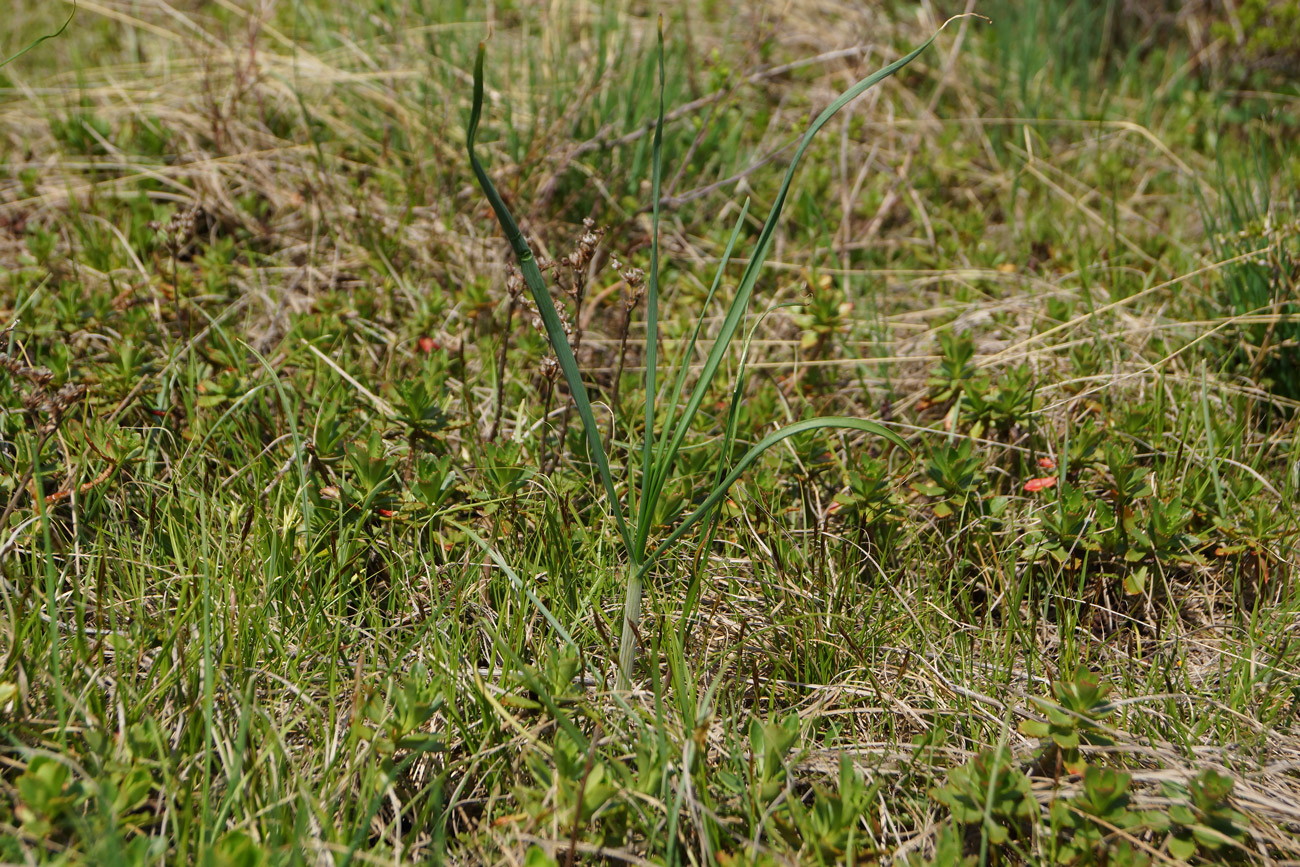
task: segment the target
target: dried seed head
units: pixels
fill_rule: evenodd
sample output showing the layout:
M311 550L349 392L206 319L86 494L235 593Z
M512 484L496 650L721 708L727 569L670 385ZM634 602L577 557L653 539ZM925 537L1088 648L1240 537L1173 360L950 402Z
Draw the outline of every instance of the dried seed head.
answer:
M19 359L14 358L5 353L0 353L0 363L12 376L22 378L27 380L39 388L45 388L52 382L53 374L51 370L45 367L32 367L27 365Z
M551 355L546 355L541 362L541 375L552 383L556 380L560 372L560 367L558 362L555 357Z
M626 308L629 312L637 306L644 294L644 273L641 268L631 267L621 273L626 285L624 299Z
M84 399L87 390L84 385L77 383L67 383L56 394L52 402L56 414L61 414L79 403Z
M174 212L166 224L161 224L156 221L150 221L149 227L165 235L167 246L174 252L191 240L195 234L196 224L201 209L196 203L181 211Z
M556 309L557 315L561 322L566 338L572 343L574 332L573 326L566 306L562 304L557 304Z
M524 282L522 274L518 268L511 267L507 276L506 283L507 292L512 300L516 300L522 295L524 287Z
M583 220L584 231L578 240L576 249L567 256L565 262L571 270L585 269L594 257L596 248L606 231L602 228L597 228L594 220L589 217Z

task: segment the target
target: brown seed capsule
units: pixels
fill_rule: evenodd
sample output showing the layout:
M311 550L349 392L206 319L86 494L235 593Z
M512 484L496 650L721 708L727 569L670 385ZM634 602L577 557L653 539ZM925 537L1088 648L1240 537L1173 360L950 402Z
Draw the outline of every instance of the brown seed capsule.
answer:
M553 382L558 377L560 370L558 362L554 356L548 355L541 360L541 374L548 380Z

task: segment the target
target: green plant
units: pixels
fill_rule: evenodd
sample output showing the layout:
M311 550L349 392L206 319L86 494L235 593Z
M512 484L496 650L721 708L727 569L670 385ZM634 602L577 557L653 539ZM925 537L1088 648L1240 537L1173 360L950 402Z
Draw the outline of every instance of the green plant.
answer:
M353 735L370 741L376 751L390 763L395 753L400 750L432 751L439 748L440 738L435 734L422 731L423 726L437 713L443 703L440 693L441 685L422 663L416 663L407 675L386 677L382 694L377 690L369 693L353 723Z
M1060 843L1055 853L1057 863L1075 865L1110 864L1116 856L1125 864L1149 863L1149 859L1142 853L1133 851L1128 841L1122 841L1113 850L1108 844L1115 831L1125 831L1143 823L1142 815L1129 809L1131 776L1122 772L1090 765L1083 772L1083 790L1072 798L1055 800L1051 809L1051 819ZM1126 846L1128 851L1119 853Z
M703 502L654 548L649 543L660 498L672 479L678 454L745 314L769 251L799 160L818 131L846 104L917 57L934 38L848 89L819 115L800 141L705 364L684 408L678 404L686 385L688 363L700 332L701 319L688 341L667 399L660 409L658 358L659 294L659 229L662 174L664 55L662 28L659 37L659 113L652 146L652 248L646 295L645 416L641 454L640 492L635 498L629 493L626 518L608 463L600 427L595 418L566 331L528 243L476 155L475 144L483 103L485 46L480 45L475 67L473 104L466 141L471 166L508 239L539 312L582 421L590 451L605 490L626 556L626 591L619 651L619 684L625 688L630 682L635 658L635 635L641 612L643 579L659 557L709 515L741 474L767 450L787 438L807 431L835 428L856 430L879 436L905 449L903 440L879 424L855 418L829 417L800 421L769 434L746 452L726 475L719 466L714 486ZM705 306L719 287L748 212L746 203L725 249ZM734 436L734 422L744 380L740 375L733 390L728 432Z
M859 464L847 470L847 490L836 495L834 503L846 520L855 523L881 555L889 554L903 534L905 520L904 503L883 459L864 455Z
M1037 815L1038 805L1032 794L1029 778L1012 764L1010 753L1005 747L983 750L965 765L952 770L945 785L930 789L931 797L948 808L955 823L980 827L982 837L995 847L1004 844L1013 836L1021 836L1032 818Z
M1084 669L1079 669L1071 678L1057 678L1051 685L1055 701L1034 697L1030 698L1048 718L1044 721L1027 720L1020 723L1020 730L1025 734L1042 739L1044 751L1039 764L1051 772L1058 761L1069 773L1081 773L1085 765L1079 753L1080 745L1108 745L1112 742L1099 725L1099 721L1104 719L1114 712L1114 706L1106 699L1112 689L1111 685L1101 683L1097 675Z
M1215 21L1210 31L1217 38L1237 41L1237 54L1250 68L1275 71L1282 74L1293 73L1300 62L1300 55L1297 51L1294 36L1300 26L1300 3L1295 0L1242 0L1231 9L1244 40L1240 39L1232 23L1225 21Z
M480 469L482 479L488 483L483 495L499 497L515 495L532 478L536 475L536 471L525 464L522 445L513 441L496 443L486 443L483 448L484 456Z
M1001 373L995 384L986 376L975 377L965 384L964 391L969 416L972 420L970 435L979 438L987 431L993 431L1006 438L1013 428L1025 422L1036 408L1034 377L1026 364Z
M436 511L443 505L456 490L457 473L453 467L450 454L437 457L430 455L421 455L410 488L416 500L425 508Z
M816 788L811 809L805 809L797 799L791 799L789 803L804 846L820 863L836 864L845 862L846 856L859 859L866 842L865 835L858 835L858 826L863 817L875 802L882 783L867 785L848 756L841 756L838 790L833 793Z
M543 751L530 751L524 758L534 785L518 788L516 796L527 811L538 819L554 812L561 822L585 825L599 811L613 805L618 789L618 775L603 758L596 753L594 746L578 744L566 731L562 730L556 735L549 757Z
M1247 839L1247 818L1229 804L1229 800L1234 784L1233 779L1206 768L1184 787L1176 784L1165 784L1165 795L1174 800L1167 813L1153 812L1148 814L1148 822L1155 831L1168 832L1165 844L1170 854L1182 861L1192 858L1199 850L1206 857L1224 861L1229 855L1228 850L1238 847Z
M979 863L978 857L973 855L965 856L963 835L956 824L948 823L941 828L935 839L933 858L925 859L913 855L907 862L910 867L973 867Z
M575 699L573 679L581 667L579 657L566 648L557 651L544 660L539 669L531 668L511 676L510 681L512 691L503 697L503 703L509 706L537 710L545 706L534 698L520 693L530 692L538 685L557 706L571 703Z
M1228 333L1232 339L1228 351L1239 367L1283 397L1300 399L1300 378L1294 363L1295 348L1300 339L1300 308L1294 288L1300 260L1300 198L1275 200L1273 190L1279 171L1275 164L1290 156L1285 148L1280 153L1261 143L1254 143L1252 158L1231 171L1221 164L1217 213L1204 204L1203 211L1215 255L1224 263L1216 294L1220 306L1239 323ZM1300 4L1290 0L1283 4L1294 14L1300 14ZM1291 61L1297 58L1292 40Z
M1129 558L1132 540L1131 530L1136 526L1134 507L1137 501L1151 496L1153 491L1147 480L1149 471L1136 463L1133 451L1130 447L1108 444L1104 450L1104 461L1110 477L1110 492L1112 503L1112 523L1107 534L1110 549L1117 556L1132 559L1141 559L1142 553L1136 552Z
M929 402L935 404L951 404L945 423L952 429L956 428L961 401L978 374L973 362L975 351L974 341L968 332L955 333L945 330L939 336L941 358L935 371L926 382L930 389Z
M347 451L347 463L351 473L344 484L342 492L343 503L349 508L357 509L364 514L372 508L392 508L392 502L388 492L393 486L397 461L386 456L381 438L377 433L372 435L366 444L356 444Z
M811 358L822 357L833 336L848 330L853 304L846 299L842 287L834 289L830 275L824 275L819 279L811 280L799 313L794 316L795 323L802 329L800 347L808 352Z
M931 481L914 483L913 487L919 492L929 496L942 498L933 508L936 515L945 518L970 508L978 510L981 492L986 482L982 457L973 453L973 442L969 439L963 439L955 445L946 441L936 446L926 467L926 474Z
M792 714L777 722L763 723L756 719L750 722L749 738L755 778L747 789L755 791L763 807L777 797L786 783L788 773L787 756L798 738L799 728L797 715Z
M1062 481L1057 488L1056 504L1045 509L1040 519L1040 529L1031 534L1028 544L1031 558L1040 559L1045 553L1058 565L1065 565L1101 548L1096 539L1096 505L1080 486Z
M81 782L71 781L71 772L68 766L48 756L36 756L29 763L22 775L18 777L15 783L20 802L15 811L25 830L35 835L48 836L56 826L66 821L68 816L87 798Z
M397 408L399 421L407 428L408 441L413 454L420 441L430 439L433 435L447 428L449 421L438 393L439 389L436 383L429 383L424 380L417 380L397 386L399 401Z
M1165 502L1153 497L1147 502L1147 511L1126 522L1126 530L1132 545L1129 551L1129 559L1136 560L1143 556L1151 558L1158 562L1193 565L1203 561L1196 551L1206 544L1201 537L1191 531L1195 513L1184 505L1181 496L1176 495Z

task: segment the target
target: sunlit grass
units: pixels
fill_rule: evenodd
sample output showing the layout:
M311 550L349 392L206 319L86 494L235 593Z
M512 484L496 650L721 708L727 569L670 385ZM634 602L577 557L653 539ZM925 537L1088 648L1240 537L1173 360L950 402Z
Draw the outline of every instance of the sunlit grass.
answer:
M0 313L6 326L0 464L0 862L229 864L619 861L629 863L1147 863L1294 860L1295 677L1296 399L1282 374L1294 349L1295 161L1288 95L1239 86L1226 42L1209 51L1195 17L1134 21L1062 0L1021 19L994 3L899 68L940 22L800 1L751 14L668 17L661 56L655 20L621 4L498 7L491 21L457 4L83 6L67 31L0 70ZM488 36L478 153L538 272L519 276L463 149L476 112L474 59ZM56 28L72 6L20 11L0 58ZM846 105L836 99L880 67L897 72Z

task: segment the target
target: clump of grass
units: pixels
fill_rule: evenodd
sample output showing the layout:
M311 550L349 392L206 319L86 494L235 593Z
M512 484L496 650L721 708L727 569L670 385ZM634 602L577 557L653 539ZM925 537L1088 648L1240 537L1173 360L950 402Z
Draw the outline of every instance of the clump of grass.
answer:
M884 426L864 419L835 416L801 420L770 433L750 449L727 471L718 466L715 484L699 506L653 549L648 542L662 494L673 476L679 451L745 316L758 279L763 270L799 162L814 137L839 110L868 89L902 69L924 51L934 38L852 86L820 113L802 137L703 368L684 407L679 404L687 384L688 361L700 335L702 318L690 336L665 399L659 407L658 333L660 296L659 235L663 159L664 81L662 20L659 32L659 107L652 152L652 250L646 290L645 420L642 434L640 492L623 505L616 489L599 426L593 414L576 358L532 250L475 153L475 142L483 107L485 46L480 44L475 67L473 104L466 145L473 170L508 239L539 312L582 421L590 449L625 550L626 592L619 653L619 684L626 689L633 674L637 626L640 619L644 578L658 559L714 509L745 470L776 443L802 433L835 428L855 430L878 436L906 450L905 441ZM706 307L720 286L748 212L749 201L745 201L709 291ZM743 393L744 369L743 362L732 389L732 400L726 423L728 445L734 440L739 403Z
M1230 262L1223 270L1217 299L1239 324L1233 333L1237 344L1235 354L1252 380L1259 381L1284 398L1300 400L1300 375L1293 360L1300 342L1300 305L1296 300L1294 285L1300 258L1300 200L1273 196L1275 155L1256 142L1253 162L1237 167L1234 173L1224 167L1222 181L1217 213L1206 213L1214 249L1220 260Z

